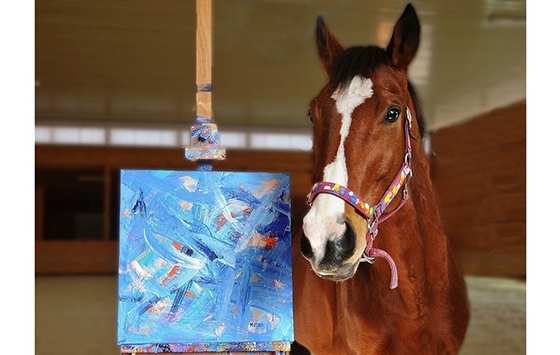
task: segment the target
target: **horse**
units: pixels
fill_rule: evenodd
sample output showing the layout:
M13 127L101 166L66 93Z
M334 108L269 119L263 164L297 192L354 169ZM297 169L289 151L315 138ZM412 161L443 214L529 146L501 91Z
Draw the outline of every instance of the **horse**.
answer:
M469 322L469 305L463 271L445 233L431 181L429 164L423 145L425 126L416 89L408 78L408 69L418 49L420 37L420 22L413 6L408 4L396 22L387 47L357 46L344 48L327 27L322 15L317 17L316 42L321 66L328 79L326 84L310 102L308 116L313 125L312 172L313 184L307 197L308 208L303 218L301 232L294 234L293 261L295 349L305 348L313 354L457 354L463 342Z

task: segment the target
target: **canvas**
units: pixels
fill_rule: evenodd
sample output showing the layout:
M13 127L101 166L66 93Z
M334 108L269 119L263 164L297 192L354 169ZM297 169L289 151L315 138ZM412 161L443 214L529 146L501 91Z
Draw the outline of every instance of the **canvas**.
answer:
M290 179L288 174L280 173L150 170L121 170L118 288L118 344L124 347L150 348L151 353L158 349L187 348L217 351L221 349L279 350L277 343L293 342L293 317L291 255L291 220Z

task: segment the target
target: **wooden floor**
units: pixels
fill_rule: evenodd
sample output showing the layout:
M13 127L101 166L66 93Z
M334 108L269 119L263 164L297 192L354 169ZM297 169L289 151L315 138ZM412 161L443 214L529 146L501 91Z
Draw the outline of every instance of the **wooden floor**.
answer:
M116 341L117 280L115 276L37 276L35 282L35 355L73 355L77 354L98 355L120 354ZM472 311L471 321L466 340L460 355L492 355L501 354L514 355L526 353L526 281L498 278L466 277Z

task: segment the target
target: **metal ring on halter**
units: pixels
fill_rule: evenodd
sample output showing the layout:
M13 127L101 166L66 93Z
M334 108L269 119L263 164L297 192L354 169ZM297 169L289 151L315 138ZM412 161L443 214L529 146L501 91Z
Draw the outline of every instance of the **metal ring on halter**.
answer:
M410 163L411 156L410 152L408 152L405 154L404 161L408 166Z
M412 139L417 141L418 139L412 132L412 116L410 111L408 107L406 107L406 112L408 124L408 130L409 135Z
M378 229L376 227L379 223L379 217L377 214L375 208L371 216L367 219L367 223L369 232L372 236L372 241L378 233Z
M403 198L404 200L407 199L408 195L408 183L407 181L403 187Z
M368 227L369 233L371 236L371 238L372 242L373 242L379 231L377 227L374 228L374 226L376 226L379 224L378 219L377 217L370 225L368 222Z

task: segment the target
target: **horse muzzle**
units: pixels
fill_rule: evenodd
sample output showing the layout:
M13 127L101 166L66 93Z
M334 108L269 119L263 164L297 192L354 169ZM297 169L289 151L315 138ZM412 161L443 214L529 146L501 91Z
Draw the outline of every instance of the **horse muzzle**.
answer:
M315 273L322 278L335 281L343 281L353 276L359 264L359 259L352 262L351 258L356 254L356 232L350 221L343 221L345 227L344 232L340 235L330 235L321 243L314 242L314 247L305 233L301 236L300 249L302 254L310 263Z

